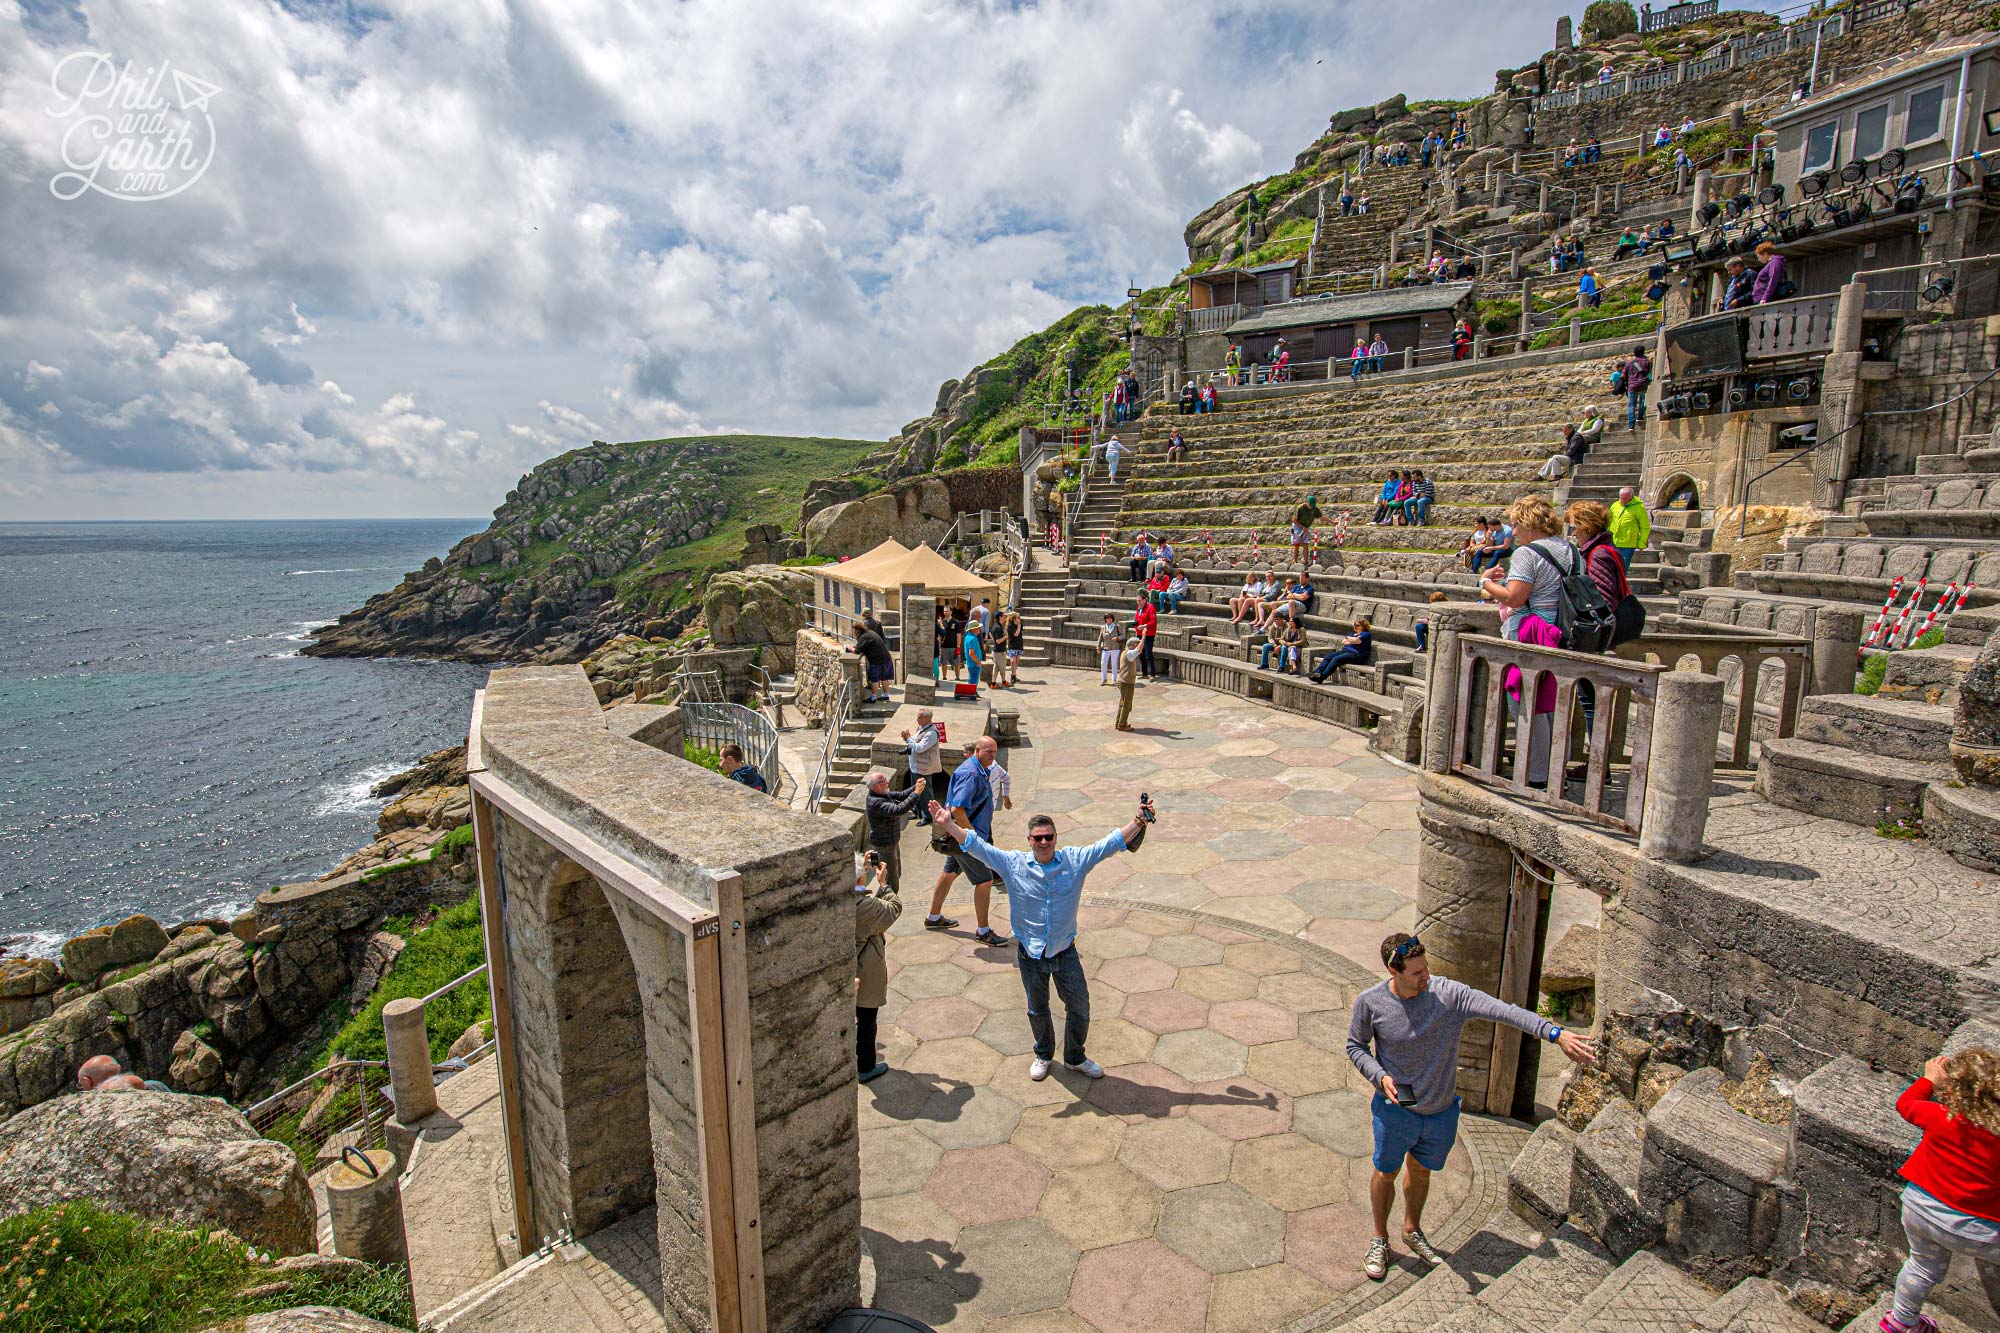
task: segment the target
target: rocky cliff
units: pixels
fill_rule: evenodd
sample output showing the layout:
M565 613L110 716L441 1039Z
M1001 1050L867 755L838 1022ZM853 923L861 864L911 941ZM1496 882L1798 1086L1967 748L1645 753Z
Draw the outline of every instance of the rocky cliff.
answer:
M811 480L848 468L869 446L865 441L718 436L589 446L546 461L527 473L495 512L492 524L318 633L308 654L446 656L475 661L574 661L620 633L672 634L694 616L699 585L711 568L733 568L742 554L744 528L791 513Z

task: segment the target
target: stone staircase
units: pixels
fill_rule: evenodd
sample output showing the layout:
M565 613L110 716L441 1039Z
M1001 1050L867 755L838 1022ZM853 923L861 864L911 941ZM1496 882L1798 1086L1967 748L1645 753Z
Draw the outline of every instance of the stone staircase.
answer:
M1065 603L1065 586L1070 576L1065 568L1029 570L1021 579L1017 608L1023 622L1025 641L1021 659L1023 665L1047 665L1050 660L1049 643L1053 618L1063 610Z
M1325 275L1371 271L1389 259L1389 237L1402 226L1426 195L1421 183L1436 176L1414 163L1408 167L1374 167L1353 187L1356 197L1365 192L1369 197L1369 212L1365 215L1341 215L1338 184L1328 185L1320 221L1318 241L1311 253L1311 276L1301 284L1301 295L1310 295L1335 289L1335 280Z
M872 745L879 730L901 705L902 688L899 684L891 686L891 698L888 702L859 703L855 705L842 731L828 775L826 790L816 812L823 814L834 812L865 776L871 764Z

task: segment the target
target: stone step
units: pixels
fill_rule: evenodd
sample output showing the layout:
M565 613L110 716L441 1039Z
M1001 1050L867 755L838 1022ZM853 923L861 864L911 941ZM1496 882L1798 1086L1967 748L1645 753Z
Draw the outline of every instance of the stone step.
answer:
M1643 1249L1624 1261L1566 1317L1551 1327L1551 1333L1686 1333L1716 1300L1716 1293L1653 1253Z
M2000 871L2000 795L1987 788L1934 783L1925 791L1923 807L1925 836L1935 846L1966 866L1988 872Z
M1824 1327L1787 1301L1782 1288L1765 1278L1752 1277L1740 1282L1712 1304L1690 1327L1703 1333L1825 1333Z
M1882 691L1892 697L1913 698L1936 704L1955 704L1959 685L1976 661L1980 648L1950 641L1931 648L1903 650L1890 654Z
M1473 1303L1481 1314L1499 1315L1509 1323L1491 1325L1533 1333L1552 1328L1578 1309L1615 1271L1611 1257L1588 1236L1566 1225L1547 1237L1534 1250L1477 1294ZM1483 1327L1474 1322L1465 1327Z
M1606 1103L1577 1137L1570 1191L1570 1223L1602 1245L1613 1257L1623 1260L1643 1251L1659 1237L1659 1222L1642 1208L1638 1192L1645 1139L1645 1119L1631 1102L1616 1096Z
M1841 1333L1879 1333L1883 1317L1889 1313L1893 1305L1893 1292L1885 1292L1873 1305L1842 1327ZM1927 1305L1924 1313L1936 1321L1940 1333L1982 1333L1971 1325L1952 1315Z
M1793 738L1763 741L1757 784L1758 792L1775 804L1865 827L1921 812L1926 790L1931 783L1948 781L1952 774L1946 764L1900 759Z
M1925 763L1945 761L1952 728L1952 712L1948 708L1915 700L1880 696L1848 695L1818 695L1806 697L1794 734L1799 740Z

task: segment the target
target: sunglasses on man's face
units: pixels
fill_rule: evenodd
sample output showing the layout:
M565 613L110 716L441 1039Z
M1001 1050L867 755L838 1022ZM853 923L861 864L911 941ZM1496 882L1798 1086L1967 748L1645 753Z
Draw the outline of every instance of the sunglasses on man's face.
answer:
M1048 834L1032 834L1028 835L1028 840L1032 843L1053 843L1056 839L1056 835L1052 833Z

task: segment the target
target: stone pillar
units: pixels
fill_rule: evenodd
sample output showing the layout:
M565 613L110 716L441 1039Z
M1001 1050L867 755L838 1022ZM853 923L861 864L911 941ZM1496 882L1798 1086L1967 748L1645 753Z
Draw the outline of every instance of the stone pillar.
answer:
M1725 685L1718 675L1672 671L1659 676L1639 840L1639 854L1650 859L1689 863L1700 856L1708 809Z
M1822 606L1815 609L1812 642L1812 669L1808 693L1848 695L1853 692L1855 675L1860 665L1859 643L1864 631L1865 613Z
M416 1124L437 1111L438 1105L423 1003L421 999L403 998L389 1001L382 1010L389 1075L397 1119L405 1125Z
M1743 104L1739 103L1731 106L1729 113L1729 128L1733 131L1740 131L1746 127L1746 109Z
M1572 20L1568 15L1558 16L1556 27L1555 49L1559 53L1567 52L1573 49L1572 32Z
M408 1255L400 1192L400 1177L396 1157L384 1149L375 1149L344 1156L326 1178L326 1193L334 1253L343 1258L408 1267Z
M1823 362L1817 438L1824 443L1840 435L1840 446L1832 450L1825 477L1815 474L1815 505L1830 512L1838 512L1845 498L1846 482L1852 477L1862 443L1860 424L1863 404L1861 338L1867 291L1866 283L1858 280L1842 286L1834 320L1833 344Z
M1711 200L1713 189L1713 171L1705 168L1695 172L1688 224L1691 233L1701 227L1700 216L1701 210Z
M899 604L902 612L900 673L905 684L915 680L929 685L933 678L933 663L935 655L936 603L920 585L903 585L899 591Z
M2000 786L2000 635L1993 636L1982 649L1974 665L1961 681L1949 748L1951 759L1961 779L1968 785L1985 788Z
M1604 186L1600 183L1593 187L1592 212L1594 216L1600 217L1604 216L1605 198Z
M1548 184L1544 183L1539 186L1538 211L1544 215L1548 214L1550 193Z
M1582 321L1581 316L1573 315L1569 322L1569 346L1573 348L1581 345L1583 339L1581 331Z
M1407 370L1415 367L1416 349L1414 345L1403 349L1402 355L1403 369Z
M1459 613L1443 610L1444 603L1429 615L1427 680L1423 743L1422 766L1426 772L1446 773L1452 770L1451 742L1458 688L1459 641L1467 626Z
M1520 299L1519 334L1522 350L1525 350L1532 335L1531 317L1532 313L1532 281L1523 277L1520 287Z
M1500 987L1507 922L1511 859L1507 845L1494 838L1467 830L1459 820L1432 810L1427 800L1419 806L1420 842L1416 931L1423 939L1432 970L1490 994ZM1480 1022L1466 1025L1461 1042L1457 1084L1466 1111L1485 1112L1492 1055L1491 1024Z

